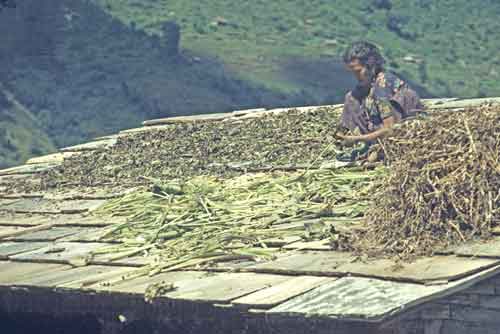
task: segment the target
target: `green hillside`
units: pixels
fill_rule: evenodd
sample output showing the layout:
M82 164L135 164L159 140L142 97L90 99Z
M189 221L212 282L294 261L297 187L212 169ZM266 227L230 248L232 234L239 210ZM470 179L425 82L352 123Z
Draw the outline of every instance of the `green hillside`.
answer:
M115 16L151 33L159 33L159 24L166 20L175 20L183 27L182 46L187 49L220 57L226 64L244 78L282 90L326 90L321 85L321 78L314 80L314 69L324 77L326 70L336 75L335 68L325 66L325 59L340 54L347 44L354 40L367 39L379 45L388 59L391 67L413 81L422 85L434 95L470 97L496 95L499 88L500 40L494 36L499 30L500 2L495 0L421 0L417 1L397 0L361 0L351 1L329 0L284 0L266 1L200 0L196 1L176 0L141 1L137 0L96 0Z
M13 95L0 84L0 168L4 168L19 162L24 161L34 155L39 155L56 150L52 142L41 128L36 119L24 106L14 99Z
M339 103L354 81L339 60L339 54L354 40L367 39L379 45L388 60L388 66L411 82L423 96L481 97L499 95L500 40L494 37L499 27L500 2L491 0L414 0L360 0L348 2L336 0L294 0L256 1L202 0L54 0L49 1L27 0L17 3L17 7L0 10L0 30L4 33L0 47L0 80L33 117L29 120L10 108L10 116L0 121L0 136L18 139L16 146L0 146L1 162L3 166L22 162L31 155L82 142L92 138L139 125L142 120L168 116L218 112L247 108ZM180 50L163 32L164 23L180 27ZM33 150L31 137L40 139L38 147Z
M84 0L54 0L50 2L35 0L26 0L13 9L4 9L0 14L0 30L6 33L0 45L0 80L10 87L12 93L29 111L40 125L40 129L48 135L57 147L73 145L100 136L113 133L125 128L138 127L143 120L169 116L227 111L237 108L245 109L263 105L287 105L300 104L304 99L304 94L283 94L239 79L217 59L208 57L202 59L187 51L181 55L169 53L170 41L151 36L112 17L96 5ZM9 132L29 131L30 123L18 122ZM9 163L21 163L27 155L19 154ZM1 123L0 130L6 132L7 123ZM16 115L16 120L21 120L23 116ZM18 153L29 149L24 146Z

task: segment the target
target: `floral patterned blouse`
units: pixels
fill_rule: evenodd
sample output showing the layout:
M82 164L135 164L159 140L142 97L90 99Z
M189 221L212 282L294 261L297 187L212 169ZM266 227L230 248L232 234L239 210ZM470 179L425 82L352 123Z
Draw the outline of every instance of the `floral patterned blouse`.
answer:
M349 129L353 134L360 133L366 133L374 131L381 127L384 119L393 116L397 123L406 117L412 115L416 109L422 109L419 96L409 87L407 83L391 72L379 72L370 87L366 88L361 88L357 85L356 89L347 94L341 121L342 126ZM360 93L357 89L366 90Z
M377 76L372 86L368 95L364 101L364 108L368 121L368 131L374 131L382 124L384 119L394 115L397 120L403 117L400 106L396 103L398 102L392 100L397 93L401 91L402 88L405 88L406 83L395 75L389 72L380 72ZM395 114L395 112L400 114Z

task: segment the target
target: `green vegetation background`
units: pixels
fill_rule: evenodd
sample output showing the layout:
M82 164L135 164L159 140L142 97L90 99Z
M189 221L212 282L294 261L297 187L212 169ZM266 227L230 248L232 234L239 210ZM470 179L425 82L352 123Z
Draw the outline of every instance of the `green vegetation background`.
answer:
M338 103L353 82L338 60L348 43L365 38L379 45L388 61L388 67L412 82L424 96L484 97L498 95L500 54L500 40L495 37L499 29L500 2L492 0L469 1L463 0L359 0L355 1L319 0L232 1L228 0L95 0L56 0L50 1L24 0L16 10L24 20L4 26L3 42L0 46L0 80L34 118L30 121L15 108L0 108L0 167L23 162L28 156L37 155L126 128L138 126L141 120L175 115L225 111L246 108ZM175 22L181 26L181 55L173 57L162 48L162 24L167 21ZM6 8L0 15L0 25L13 16ZM51 47L47 51L33 48L37 41L28 36L35 36L43 47ZM36 148L29 148L28 142L40 143Z
M183 34L182 46L187 49L220 57L230 68L246 78L282 90L296 90L312 88L296 79L292 80L287 76L286 63L294 58L311 60L339 55L350 42L361 39L369 39L381 47L391 67L423 86L434 95L472 97L498 94L500 69L500 40L496 37L500 29L500 2L495 0L358 0L352 1L330 0L278 0L270 1L200 0L196 1L176 0L96 0L113 15L151 33L158 33L161 22L172 19L182 25ZM418 63L403 61L408 55L422 61ZM227 25L214 25L218 17L227 20Z

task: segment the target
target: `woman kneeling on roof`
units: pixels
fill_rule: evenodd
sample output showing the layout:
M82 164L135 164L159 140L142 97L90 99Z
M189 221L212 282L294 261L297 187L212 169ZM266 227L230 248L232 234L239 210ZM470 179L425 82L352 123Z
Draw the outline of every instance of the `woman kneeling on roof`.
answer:
M407 117L415 116L417 110L423 108L418 94L403 81L393 73L384 70L384 59L375 45L367 42L356 42L350 46L343 56L344 64L355 76L358 82L354 89L346 94L340 125L337 135L346 145L359 142L367 143L362 150L351 153L349 159L354 159L360 154L366 152L368 146L377 139L389 133L392 126L396 123L401 121Z

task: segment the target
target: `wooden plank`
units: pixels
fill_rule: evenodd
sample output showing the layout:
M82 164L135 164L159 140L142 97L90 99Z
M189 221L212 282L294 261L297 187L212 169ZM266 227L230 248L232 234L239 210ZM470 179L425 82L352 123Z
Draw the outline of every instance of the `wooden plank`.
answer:
M235 120L239 120L256 118L263 117L270 115L274 115L282 113L286 113L297 109L290 107L286 107L284 108L276 108L268 110L263 110L249 113L238 116Z
M35 198L23 198L25 199L20 199L13 203L1 206L4 209L16 213L29 213L48 214L81 213L94 210L106 202L103 200L71 200L63 201Z
M83 277L87 280L91 280L100 275L107 274L114 274L121 273L132 270L129 268L125 268L102 266L89 266L74 268L70 266L66 266L63 268L57 268L57 269L38 276L28 278L21 280L16 284L20 285L46 287L61 287L65 285L69 285L72 283L81 281Z
M103 217L90 215L68 214L62 214L60 215L54 215L51 220L55 225L62 226L100 227L118 224L122 223L126 221L126 217Z
M269 272L276 273L272 270L265 269L261 270L252 268L257 264L262 263L267 263L269 260L261 259L255 259L253 260L247 260L227 261L214 263L210 263L203 269L209 270L215 272L250 272L265 273ZM279 275L282 273L278 271Z
M5 212L0 214L0 225L9 226L29 226L38 225L46 223L50 220L47 216L43 215L18 214L10 212Z
M17 182L24 181L31 178L31 175L22 175L15 174L11 175L0 175L0 185L4 185L11 184Z
M457 255L470 257L474 256L475 257L496 258L500 258L500 238L497 237L490 240L482 241L478 241L467 243L451 249L453 253Z
M0 199L14 199L33 198L41 198L43 197L43 193L0 193Z
M165 124L185 123L196 122L219 121L233 116L232 113L215 113L211 114L206 114L187 116L181 116L149 120L143 122L143 126L149 126Z
M332 278L308 276L298 276L290 279L284 282L237 299L230 302L233 305L247 309L252 308L267 309L275 306L297 296L307 292L317 287L322 284L333 282L337 278Z
M47 163L43 163L39 164L35 164L23 165L0 170L0 175L6 175L27 174L35 174L40 173L44 171L46 171L57 166L57 164Z
M114 265L124 266L137 267L141 267L150 263L151 263L151 258L150 258L143 256L132 256L120 259L109 262L104 261L105 264ZM95 259L96 263L99 263L101 259L99 257Z
M100 238L103 233L103 227L97 228L85 228L81 227L79 228L75 227L71 227L72 230L78 229L78 231L68 236L63 237L58 240L64 242L101 242Z
M0 258L7 258L11 256L21 254L25 252L28 252L48 246L50 242L0 242Z
M43 195L44 198L50 200L64 201L71 200L107 200L124 196L127 193L133 192L136 188L129 189L126 191L122 191L114 189L106 189L96 188L98 189L87 190L83 191L79 189L77 190L68 190L52 192L45 192Z
M2 215L0 215L0 225L5 226L22 226L26 227L44 224L48 223L51 219L52 216L42 215L44 214L23 214L10 212L6 212Z
M299 241L303 239L302 238L297 236L288 236L286 237L279 237L262 240L262 242L267 245L265 246L272 247L282 247Z
M278 108L267 110L257 110L249 112L241 111L236 111L234 122L239 120L256 118L261 117L268 115L274 115L283 113L294 112L292 111L299 112L311 112L324 110L328 109L329 111L336 110L341 110L343 106L342 104L338 104L334 105L330 105L310 106L292 107Z
M64 160L64 159L68 158L78 153L74 152L63 152L61 153L55 153L37 157L32 158L26 161L26 164L38 164L42 163L61 164Z
M2 273L0 276L0 285L16 285L20 281L29 277L40 276L47 272L54 270L56 268L63 268L64 266L53 264L22 263L18 262L7 262L0 265L0 272Z
M360 230L364 228L363 220L355 218L344 218L340 216L333 219L327 219L319 218L304 220L300 221L286 224L280 224L275 227L270 228L277 231L298 228L304 229L305 224L311 224L319 226L327 227L331 227L340 232L351 232L356 229L356 230ZM343 214L345 210L348 210L347 206L343 207L339 206L338 205L336 213Z
M442 105L446 103L456 101L460 99L461 98L438 98L436 99L423 99L421 100L425 108L430 108L434 106Z
M82 266L90 262L92 251L108 245L104 243L86 243L58 242L33 251L9 257L12 259L19 261L27 261L45 263L54 263L71 264L77 266Z
M11 242L7 242L3 241L4 242L0 242L0 261L3 261L8 260L8 255L3 255L1 251L3 247L4 248L10 246L11 246L15 243Z
M342 252L336 252L332 251L326 252L312 252L291 252L279 257L275 260L253 265L246 268L246 270L252 270L265 272L280 273L295 275L341 276L345 273L336 269L344 264L354 261L356 258L353 254Z
M192 300L219 303L227 303L232 300L254 292L280 283L286 281L289 277L277 275L244 273L224 273L197 279L176 282L176 290L165 295L169 298L175 299Z
M158 130L159 131L171 128L174 125L170 124L165 124L167 125L146 126L138 128L134 128L120 131L119 136L126 136L138 133L145 132L154 131Z
M20 277L16 280L16 286L33 287L56 287L52 283L63 279L67 276L69 276L71 271L85 268L87 267L75 268L71 267L73 266L62 264L51 264L48 270L36 275L27 275ZM21 264L31 264L26 262L15 262ZM36 263L32 264L40 265ZM48 264L43 264L46 266Z
M363 218L340 217L324 219L322 220L325 225L331 227L336 231L340 232L351 233L355 230L361 231L367 229Z
M332 248L331 241L327 239L323 240L306 242L301 241L290 244L283 247L283 249L288 250L302 250L323 251L327 251L332 250Z
M345 277L323 285L309 292L292 299L272 309L267 313L277 313L296 314L335 317L353 319L375 319L399 310L414 301L433 294L441 290L447 290L442 286L424 286L407 283L398 283L366 278Z
M312 112L323 111L327 110L331 111L335 109L341 110L343 108L343 104L337 104L333 105L329 105L309 106L301 106L293 108L297 111L302 112Z
M27 228L23 231L21 231L16 235L9 237L7 236L6 240L11 241L23 241L27 242L38 241L54 241L76 234L87 229L79 227L54 227L52 223L46 224L48 225L43 225Z
M271 309L268 313L274 313L299 314L303 316L322 315L341 318L346 320L351 319L359 320L382 321L388 317L392 317L407 310L434 300L440 299L457 294L493 277L497 276L500 272L500 266L496 266L456 281L447 284L427 285L417 285L409 283L393 282L375 279L346 277L331 283L325 284L309 292Z
M99 137L93 138L93 141L107 140L110 139L116 139L120 136L119 135L118 133L114 133L116 134L107 135Z
M452 109L459 108L476 107L486 103L496 104L500 103L500 97L492 97L490 98L486 98L464 99L459 99L451 101L445 101L440 104L436 104L428 106L428 109Z
M14 234L19 232L20 231L25 229L24 227L14 226L6 226L0 225L0 239L2 239L2 236Z
M323 163L319 166L313 166L309 164L300 164L278 165L272 165L257 167L251 167L255 164L249 160L245 162L232 162L222 166L226 168L233 169L233 170L249 172L253 173L257 173L275 171L294 171L312 169L312 170L323 169L336 169L349 166L355 166L359 164L355 162L329 161Z
M267 110L264 108L254 108L254 109L236 110L232 112L233 116L237 117L242 116L249 114L253 114Z
M454 281L500 264L499 260L472 258L468 258L453 256L435 256L421 258L411 263L407 263L397 264L390 260L381 260L369 261L365 263L358 261L340 266L338 270L348 274L373 277L377 277L391 280L406 281L410 281L424 283L435 281Z
M145 293L146 289L153 284L163 283L168 284L173 284L173 286L178 288L180 281L192 281L206 277L209 273L197 271L178 271L176 272L169 272L156 275L152 277L146 276L139 277L134 279L117 281L119 282L112 284L102 281L96 284L88 286L89 289L93 289L97 291L105 291L126 293L137 294L141 294Z
M5 198L12 194L16 193L15 189L21 183L28 187L32 187L34 188L38 186L40 182L40 177L36 174L25 174L21 175L10 175L0 176L0 197ZM40 195L36 192L31 193L27 193L22 197L27 197L32 194L35 195Z
M27 213L31 212L36 213L34 212L46 213L47 211L45 207L49 203L53 203L40 198L27 198L23 199L19 199L14 202L2 206L3 209L15 213ZM56 210L52 210L53 213L56 213Z
M49 224L40 225L32 227L25 228L15 227L9 227L14 230L8 231L0 231L0 240L9 238L13 238L39 231L47 230L51 229L54 225L49 223Z
M15 213L7 212L0 216L0 226L23 226L27 227L42 224L51 223L57 226L70 226L93 227L99 227L112 225L121 223L125 221L125 217L103 217L90 215L72 214L41 214Z
M15 203L20 199L7 199L4 198L0 199L0 211L3 210L7 210L8 207L13 204ZM0 217L6 214L4 213L0 213Z
M468 258L453 256L438 256L421 258L411 263L398 263L390 259L383 259L371 260L364 262L348 252L328 251L321 252L313 251L305 251L299 254L294 253L280 257L275 260L248 267L244 270L258 272L281 273L293 275L307 275L340 277L347 275L380 278L388 280L419 283L425 283L435 281L453 281L497 265L500 261L491 259Z
M116 144L117 140L116 138L111 138L113 139L110 139L94 141L73 146L61 148L59 152L80 152L89 151L100 150L108 148Z
M121 281L129 274L136 271L136 268L124 267L100 266L96 266L92 265L87 268L94 268L92 267L102 268L102 270L98 270L97 272L93 272L94 269L89 269L89 275L80 275L80 277L66 282L57 284L57 288L78 289L87 290L91 290L95 291L102 287L101 283L110 281Z
M282 108L278 108L266 110L266 112L264 113L271 114L277 114L291 112L303 112L301 113L313 112L323 110L329 110L340 109L344 106L341 104L338 104L334 105L328 105L310 106L288 107Z

